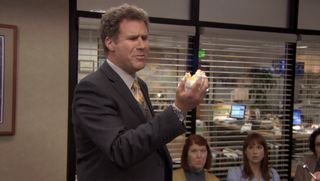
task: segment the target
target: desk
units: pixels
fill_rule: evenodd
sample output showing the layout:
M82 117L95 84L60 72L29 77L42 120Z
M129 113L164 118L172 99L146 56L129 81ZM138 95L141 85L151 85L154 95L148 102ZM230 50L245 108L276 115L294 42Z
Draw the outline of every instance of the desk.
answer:
M229 123L222 121L218 121L213 123L216 124L214 125L228 129L234 130L238 130L240 131L242 124L230 123Z
M293 132L292 136L294 140L295 139L309 139L310 134L305 132Z
M235 131L240 133L238 134L242 133L239 131L241 130L242 124L232 123L228 123L224 121L217 121L213 123L218 127L221 127L225 129ZM259 133L263 136L267 138L277 139L281 138L281 135L275 135L273 131L271 130L259 130L258 129L250 131L252 132L254 131Z

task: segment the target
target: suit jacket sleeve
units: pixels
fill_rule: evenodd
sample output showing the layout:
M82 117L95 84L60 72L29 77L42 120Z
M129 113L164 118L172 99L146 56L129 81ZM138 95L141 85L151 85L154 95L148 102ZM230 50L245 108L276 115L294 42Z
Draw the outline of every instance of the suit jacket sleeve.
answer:
M89 78L82 81L77 85L74 96L73 107L73 120L76 132L81 132L81 138L75 138L87 143L87 146L79 149L88 149L87 153L95 149L99 149L107 159L120 167L124 168L129 167L147 157L158 149L164 146L177 136L183 133L185 128L178 119L170 106L151 120L147 121L139 118L132 107L128 106L128 101L133 100L130 90L123 85L119 90L127 92L123 95L113 87L116 85L102 83L98 84L99 81L93 81ZM85 153L79 157L86 157Z

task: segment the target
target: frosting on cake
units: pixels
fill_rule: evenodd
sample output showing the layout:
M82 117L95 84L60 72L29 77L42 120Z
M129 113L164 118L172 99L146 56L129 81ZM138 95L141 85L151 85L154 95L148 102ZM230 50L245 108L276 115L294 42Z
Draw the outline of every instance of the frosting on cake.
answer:
M186 80L185 85L186 88L191 88L195 82L199 79L201 79L207 77L204 71L203 71L199 69L198 69L195 74L191 76L191 74L189 72L185 74L185 75L183 79Z

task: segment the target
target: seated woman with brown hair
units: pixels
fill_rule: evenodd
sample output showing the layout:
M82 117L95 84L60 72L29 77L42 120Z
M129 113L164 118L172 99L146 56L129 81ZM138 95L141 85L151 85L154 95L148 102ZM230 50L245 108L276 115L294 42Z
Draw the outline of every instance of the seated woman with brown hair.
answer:
M217 177L210 173L208 173L208 169L211 167L211 163L212 157L210 149L206 139L199 135L191 134L185 141L181 157L181 168L173 171L173 181L220 181Z
M227 181L280 181L280 178L276 170L270 167L269 168L268 153L268 147L266 141L262 135L258 133L251 133L245 138L243 146L243 165L236 167L230 168L228 171Z

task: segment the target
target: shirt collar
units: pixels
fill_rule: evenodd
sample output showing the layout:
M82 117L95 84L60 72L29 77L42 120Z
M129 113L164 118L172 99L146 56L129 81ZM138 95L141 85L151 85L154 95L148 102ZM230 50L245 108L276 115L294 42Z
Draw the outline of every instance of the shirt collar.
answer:
M125 83L130 90L131 90L132 85L136 76L134 77L126 72L122 69L116 65L112 63L109 59L106 59L107 62L110 66L121 78Z

